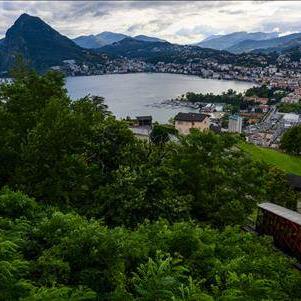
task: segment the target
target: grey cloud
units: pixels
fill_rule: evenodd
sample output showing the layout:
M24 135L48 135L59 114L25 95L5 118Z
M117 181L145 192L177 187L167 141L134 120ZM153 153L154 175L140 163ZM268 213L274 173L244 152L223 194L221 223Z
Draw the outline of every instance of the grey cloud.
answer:
M73 20L77 18L82 18L86 16L95 16L95 17L99 16L108 15L110 12L111 6L101 2L69 2L70 5L69 5L68 9L61 13L58 13L58 17L61 19L65 19L67 18ZM56 18L55 14L53 17Z
M245 12L242 10L234 10L234 11L223 9L224 10L219 10L220 13L223 13L231 15L237 15L242 14Z
M205 25L198 25L192 28L182 28L176 32L176 34L182 36L186 36L200 34L205 35L205 36L213 34L217 32L218 30L212 27Z
M106 16L110 15L110 13L105 11L97 11L93 13L93 17L99 17Z
M263 16L256 16L256 11L270 5L272 1L252 1L248 2L218 1L146 1L136 0L134 1L22 1L6 1L0 2L0 35L5 33L19 15L24 12L39 16L56 29L66 35L72 36L95 33L102 31L104 26L107 30L112 25L113 30L135 34L153 34L157 36L164 32L164 37L177 35L177 39L186 41L198 35L209 35L224 32L235 31L239 25L239 30L259 30L270 31L277 27L282 31L301 31L301 22L292 22L291 16L296 13L298 4L288 3L285 7L283 2L275 2L275 8L273 15ZM243 14L250 7L255 8L255 16L252 22L239 23L235 20L241 20ZM136 11L145 13L145 21L141 15L139 20L135 19ZM209 15L220 17L220 21L211 23ZM223 17L234 21L227 24L223 23ZM126 22L119 16L127 15ZM130 21L129 13L133 15L132 21Z
M144 26L140 24L135 24L131 26L127 29L128 34L129 33L136 33L138 31L142 30Z
M142 9L147 9L152 8L150 9L166 10L170 12L175 12L179 14L182 14L181 8L190 8L191 12L192 13L199 10L206 10L219 8L224 7L231 5L231 1L225 0L227 1L210 1L212 0L206 1L155 1L157 0L151 1L136 0L134 1L126 2L130 10L131 8Z
M134 24L129 27L128 28L126 32L130 34L141 34L144 32L142 31L148 30L152 32L154 34L159 33L171 24L171 22L163 20L156 19L145 23L140 23Z
M20 3L14 2L8 2L6 1L2 3L2 6L5 11L15 11L20 5Z
M269 21L271 22L266 22L261 25L262 30L265 31L271 31L275 29L275 28L279 28L279 31L282 32L290 32L301 31L301 21L296 22L278 21Z

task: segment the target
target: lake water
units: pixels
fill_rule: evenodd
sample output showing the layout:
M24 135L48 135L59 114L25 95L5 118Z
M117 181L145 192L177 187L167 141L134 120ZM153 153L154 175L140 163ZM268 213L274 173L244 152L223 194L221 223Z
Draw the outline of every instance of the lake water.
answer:
M144 115L152 115L154 121L167 122L170 118L175 116L179 112L197 112L198 110L187 107L177 107L161 103L165 100L175 98L187 92L210 93L218 94L231 88L232 89L241 92L255 85L253 83L221 80L205 79L195 76L172 74L150 73L136 73L134 74L116 74L91 76L69 77L66 80L66 87L71 98L76 99L84 96L88 94L101 96L105 97L105 101L109 108L117 118L124 118L128 116L132 117Z

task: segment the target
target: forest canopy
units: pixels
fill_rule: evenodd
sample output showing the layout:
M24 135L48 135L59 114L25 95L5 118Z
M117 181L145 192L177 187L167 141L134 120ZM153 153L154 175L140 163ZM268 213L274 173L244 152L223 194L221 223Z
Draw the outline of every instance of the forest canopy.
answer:
M271 201L290 208L295 208L297 196L290 188L283 173L253 160L236 146L239 138L231 135L195 131L176 142L155 139L149 143L137 139L129 129L126 122L117 120L108 110L102 97L90 95L72 102L65 89L63 76L55 72L39 75L29 69L16 72L14 81L0 85L0 267L0 300L221 300L299 300L301 295L301 274L292 268L293 261L272 247L271 239L243 232L240 228L255 211L258 202Z

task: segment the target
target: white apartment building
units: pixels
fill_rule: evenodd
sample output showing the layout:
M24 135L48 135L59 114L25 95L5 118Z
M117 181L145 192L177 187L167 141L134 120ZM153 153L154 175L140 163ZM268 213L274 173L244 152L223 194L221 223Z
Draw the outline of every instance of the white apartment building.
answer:
M237 115L231 115L230 117L229 115L229 120L228 131L231 132L241 133L242 131L242 117L241 117Z

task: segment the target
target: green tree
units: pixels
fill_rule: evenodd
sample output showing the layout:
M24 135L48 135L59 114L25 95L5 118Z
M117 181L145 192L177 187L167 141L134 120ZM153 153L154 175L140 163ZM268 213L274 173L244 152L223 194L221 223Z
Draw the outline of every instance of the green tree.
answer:
M191 215L199 220L208 221L218 226L223 226L229 224L238 224L243 222L256 206L257 198L260 194L261 184L263 173L256 163L246 157L244 153L235 148L236 138L230 135L217 135L211 132L205 133L198 131L192 131L191 135L184 137L179 147L172 157L170 163L179 172L175 179L175 189L182 193L189 194L193 196Z
M37 203L32 199L20 192L14 192L5 187L0 192L0 213L2 217L18 218L23 217L33 218L35 216L37 208Z
M26 144L28 132L35 127L45 106L54 98L58 98L65 103L69 101L66 97L66 91L64 87L64 81L63 76L57 73L50 72L43 76L39 76L34 72L29 71L23 76L19 76L12 82L0 85L0 137L1 141L0 150L0 183L3 184L8 182L12 179L14 170L20 161L21 147Z
M189 217L189 213L191 205L191 195L181 195L175 192L173 188L173 178L177 176L172 168L168 168L165 163L165 159L161 160L156 156L160 156L160 151L155 150L152 159L147 163L140 162L139 166L131 167L121 167L117 172L113 173L113 177L112 182L103 187L98 188L97 196L100 205L94 209L100 216L104 216L105 220L108 225L125 225L128 227L135 227L138 223L142 223L144 219L155 220L162 216L171 221Z
M29 66L28 61L26 61L22 55L18 54L17 54L15 58L15 62L13 68L9 71L9 75L11 78L21 80L33 73L34 73L34 69L33 71Z
M2 143L0 147L0 176L1 184L8 184L44 201L60 203L68 206L72 203L84 207L85 203L92 202L96 188L105 181L110 172L118 168L120 163L130 160L130 145L135 143L135 138L124 122L117 121L107 109L103 97L93 96L87 96L76 101L71 101L67 96L62 75L52 72L40 76L29 70L27 74L22 71L17 74L13 82L1 86L0 93L2 101L0 107L0 123Z
M266 171L264 178L265 178L263 187L264 193L262 199L265 202L269 202L274 203L292 210L296 210L297 206L297 202L300 198L299 194L294 191L288 183L287 174L280 170L276 168L270 167L265 167Z
M22 301L78 301L96 301L97 299L96 293L91 290L80 288L82 289L75 289L67 287L61 287L57 288L55 287L49 288L43 287L41 288L36 288L32 290L29 296L19 299Z
M289 153L296 155L300 155L301 151L301 125L297 125L288 129L283 135L280 142L280 148L284 150Z
M157 124L155 124L150 134L150 139L153 144L157 145L161 145L169 141L169 132L170 132L168 128L164 126Z
M301 104L300 102L298 103L281 103L278 105L278 109L280 112L289 113L293 112L299 114L301 113Z
M272 95L273 93L274 92L265 85L261 85L263 86L255 87L255 86L246 90L245 95L246 96L250 97L251 96L255 96L263 98L270 98Z
M181 260L172 258L169 256L164 257L161 253L157 253L157 258L154 260L150 257L146 263L140 265L137 270L132 279L134 287L134 292L138 299L147 301L160 300L184 300L197 300L208 301L213 300L209 295L202 293L187 275L188 269L181 264Z

